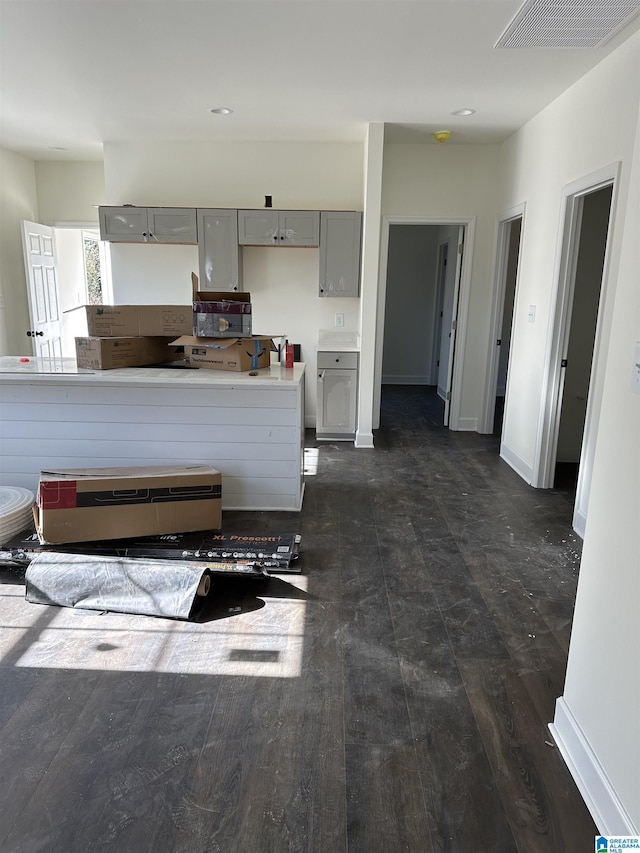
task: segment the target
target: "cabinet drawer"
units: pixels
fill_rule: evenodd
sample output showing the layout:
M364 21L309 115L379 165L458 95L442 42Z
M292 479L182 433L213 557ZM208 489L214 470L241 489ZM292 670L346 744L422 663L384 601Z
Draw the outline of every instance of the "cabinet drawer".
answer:
M357 369L358 365L358 352L337 352L319 351L317 354L317 365L318 369L340 368L345 369Z

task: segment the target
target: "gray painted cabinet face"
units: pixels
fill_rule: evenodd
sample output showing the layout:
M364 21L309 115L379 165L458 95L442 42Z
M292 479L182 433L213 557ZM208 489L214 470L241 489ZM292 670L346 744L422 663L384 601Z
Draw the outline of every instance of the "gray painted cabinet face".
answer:
M318 351L317 356L317 371L316 432L318 436L333 437L348 439L355 437L356 423L358 372L358 353Z
M357 297L359 293L362 221L362 213L353 211L321 211L320 268L319 295L323 297Z
M238 233L240 245L272 245L317 247L319 243L320 215L318 211L281 211L270 209L260 209L256 210L238 210Z
M192 244L197 244L197 221L195 208L147 208L148 220L149 242Z
M230 291L242 290L242 258L238 243L238 224L237 211L233 209L197 209L197 221L199 240L199 290Z
M147 208L115 207L99 207L100 234L101 240L113 242L147 242L148 229Z
M197 244L196 208L101 207L99 211L100 233L102 240L113 242L146 242L192 244Z

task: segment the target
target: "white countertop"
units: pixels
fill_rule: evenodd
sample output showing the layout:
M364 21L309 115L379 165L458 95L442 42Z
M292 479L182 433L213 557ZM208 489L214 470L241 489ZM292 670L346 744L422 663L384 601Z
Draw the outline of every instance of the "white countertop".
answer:
M4 356L0 358L0 384L28 381L59 383L70 382L75 384L102 383L109 385L168 385L174 387L178 385L217 387L273 387L300 384L305 368L304 363L295 363L293 369L275 365L255 371L240 372L172 367L136 367L107 370L90 370L78 368L74 357L55 359L30 357Z
M317 347L318 351L343 352L360 352L360 336L358 332L341 329L326 329L318 331L318 342Z

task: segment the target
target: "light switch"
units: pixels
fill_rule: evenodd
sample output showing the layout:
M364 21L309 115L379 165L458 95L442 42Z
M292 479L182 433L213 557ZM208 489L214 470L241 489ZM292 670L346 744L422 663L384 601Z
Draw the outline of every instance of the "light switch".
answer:
M533 323L535 322L536 310L536 305L530 305L528 311L528 321L529 323Z
M340 328L344 327L344 313L337 313L335 314L334 323L336 328Z
M640 394L640 342L636 342L634 350L632 380L631 387L633 393Z

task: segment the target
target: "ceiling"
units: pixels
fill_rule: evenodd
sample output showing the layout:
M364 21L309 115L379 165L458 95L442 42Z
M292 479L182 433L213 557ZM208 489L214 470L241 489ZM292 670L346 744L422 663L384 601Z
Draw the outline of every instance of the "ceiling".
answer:
M38 160L102 160L102 143L117 141L362 141L369 122L385 122L387 141L435 143L430 135L441 128L453 131L449 144L501 142L563 92L638 29L638 16L600 48L497 49L493 47L519 11L521 0L0 0L0 146ZM453 117L452 112L466 106L477 110L471 117ZM590 0L557 0L581 10ZM232 115L212 115L213 107L231 107ZM627 6L640 8L640 0L626 0Z

